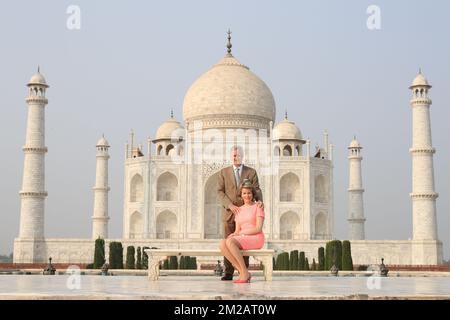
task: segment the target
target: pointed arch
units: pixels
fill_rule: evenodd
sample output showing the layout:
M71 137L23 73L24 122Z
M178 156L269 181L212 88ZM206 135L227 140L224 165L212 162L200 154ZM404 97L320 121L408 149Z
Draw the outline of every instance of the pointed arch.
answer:
M285 147L284 145L283 152L283 156L292 156L292 149L290 145L286 145Z
M297 175L291 172L290 172L283 175L280 180L280 201L283 202L299 202L300 200L300 181Z
M177 177L173 174L169 172L165 172L159 176L157 180L157 201L178 201L178 181Z
M315 217L314 221L315 225L314 227L315 233L315 238L318 239L325 239L327 236L327 232L328 228L327 223L327 217L325 213L321 212L319 212Z
M143 219L142 214L138 211L136 211L131 214L130 218L129 227L129 238L143 238L143 229L144 231L143 224Z
M217 172L210 177L209 177L205 185L204 190L204 239L220 239L223 237L222 218L222 208L220 204L219 200L217 196L217 188L219 173L221 172Z
M323 175L319 175L315 177L315 187L314 185L315 202L326 203L328 202L328 191L327 180L325 176Z
M143 179L141 175L139 174L135 174L131 180L130 187L130 202L142 202L143 200Z
M164 210L157 216L156 223L156 231L158 239L174 239L178 238L177 235L177 217L172 211L168 210Z
M166 151L166 155L170 155L169 154L174 148L175 147L171 144L169 144L168 146L167 144Z
M296 213L292 211L288 211L284 213L283 213L280 218L280 239L284 240L291 239L298 239L300 234L300 219Z

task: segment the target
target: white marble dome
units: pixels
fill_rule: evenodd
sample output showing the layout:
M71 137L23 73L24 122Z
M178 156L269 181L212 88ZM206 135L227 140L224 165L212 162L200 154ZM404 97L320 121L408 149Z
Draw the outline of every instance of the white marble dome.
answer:
M172 135L176 134L176 137L183 136L184 136L184 128L172 115L170 118L161 124L156 133L156 135L155 140L170 139L172 139Z
M362 149L362 148L360 144L356 139L355 137L351 142L348 148L350 149L351 148L355 148Z
M418 72L420 73L416 76L411 85L410 88L418 86L422 86L431 87L428 82L427 80L421 72Z
M32 76L28 84L29 85L37 85L35 84L42 85L48 87L48 86L45 79L42 74L41 75L39 71L37 73Z
M244 118L249 116L255 119L260 119L264 122L274 121L276 111L274 98L268 86L257 76L253 73L230 54L227 54L222 60L201 76L194 82L188 90L185 96L183 106L183 117L185 121L207 119L227 119L231 114L235 120L243 116ZM234 126L231 122L230 126Z
M106 137L102 136L97 143L96 147L97 146L98 147L100 146L104 146L109 147L109 143L108 142L105 138Z
M290 121L286 118L284 120L277 124L273 130L273 139L276 140L284 139L287 140L302 140L302 135L300 129L296 126L294 122Z

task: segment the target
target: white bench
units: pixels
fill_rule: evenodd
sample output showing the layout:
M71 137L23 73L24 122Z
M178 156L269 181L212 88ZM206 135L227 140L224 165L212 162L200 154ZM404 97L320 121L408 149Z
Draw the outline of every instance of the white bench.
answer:
M158 280L160 271L159 266L160 266L160 262L170 256L223 256L219 249L211 250L203 250L181 249L146 249L144 250L148 257L148 279L154 281ZM263 270L265 281L272 281L273 265L273 258L275 251L271 249L260 249L258 250L243 250L242 253L246 256L253 256L257 260L261 262L263 266Z

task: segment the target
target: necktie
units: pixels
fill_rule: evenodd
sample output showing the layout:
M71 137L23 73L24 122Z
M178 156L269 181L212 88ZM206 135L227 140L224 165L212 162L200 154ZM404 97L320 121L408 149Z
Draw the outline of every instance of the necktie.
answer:
M240 172L239 168L240 167L236 168L235 172L236 186L239 187L240 181Z

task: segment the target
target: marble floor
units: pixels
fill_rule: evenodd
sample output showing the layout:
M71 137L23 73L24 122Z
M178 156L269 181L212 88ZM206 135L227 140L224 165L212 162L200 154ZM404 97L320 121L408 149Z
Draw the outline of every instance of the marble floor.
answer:
M262 277L255 277L250 284L234 284L230 282L224 282L213 276L162 276L159 281L154 282L148 281L145 276L119 276L59 275L53 276L31 275L0 275L0 299L150 299L154 300L165 299L186 299L190 300L209 299L250 299L254 300L265 299L415 299L450 299L450 277L390 277L386 278L372 277L277 277L271 282L265 282Z

